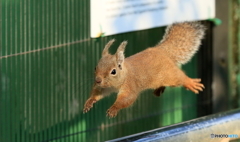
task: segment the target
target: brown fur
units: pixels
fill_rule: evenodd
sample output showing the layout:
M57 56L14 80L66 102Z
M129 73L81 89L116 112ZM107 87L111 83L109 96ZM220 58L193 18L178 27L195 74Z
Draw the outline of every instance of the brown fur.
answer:
M108 54L108 49L115 40L111 40L105 47L102 54L102 58L100 59L95 72L96 80L93 87L90 98L86 102L83 109L84 113L88 112L93 106L94 103L113 92L117 92L118 94L117 98L114 104L108 109L107 114L110 117L115 117L119 110L131 106L137 98L141 91L148 89L155 89L154 94L159 97L163 92L166 86L176 87L177 86L182 86L196 93L203 90L204 86L200 83L201 79L194 79L187 77L182 70L178 68L177 64L182 63L186 63L193 55L197 50L204 33L204 27L198 23L184 22L186 23L181 23L175 24L167 28L167 30L163 40L156 47L148 48L141 52L124 59L124 50L127 42L123 42L119 47L115 55Z

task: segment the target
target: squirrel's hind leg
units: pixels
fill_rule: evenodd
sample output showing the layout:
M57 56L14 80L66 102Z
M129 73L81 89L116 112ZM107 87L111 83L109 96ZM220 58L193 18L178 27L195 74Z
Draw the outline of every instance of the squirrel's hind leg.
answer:
M163 94L164 91L166 87L164 86L162 86L154 90L153 94L158 97L162 94Z
M172 68L167 68L168 71L169 72L164 74L165 78L163 81L162 85L165 86L169 86L173 87L182 86L186 88L186 89L191 91L197 94L200 92L198 91L203 91L204 87L205 86L201 83L201 79L194 79L189 77L180 69L176 67L172 66Z
M200 84L201 80L202 79L197 79L187 78L185 81L183 86L188 90L190 90L196 94L200 93L199 92L199 91L203 91L204 87L204 86L201 82Z

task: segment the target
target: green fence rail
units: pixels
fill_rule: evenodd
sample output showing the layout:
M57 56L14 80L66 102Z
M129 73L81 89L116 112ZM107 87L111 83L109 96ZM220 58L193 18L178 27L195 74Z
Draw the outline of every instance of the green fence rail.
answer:
M113 38L117 40L112 49L112 53L116 49L120 42L124 40L128 40L128 44L126 50L126 56L129 56L146 48L155 45L162 37L165 28L158 28L121 34L95 39L90 39L90 0L2 0L0 3L1 16L0 23L1 32L0 55L1 80L0 91L0 142L31 142L52 141L56 142L61 141L68 142L81 141L98 142L148 130L188 120L197 117L197 95L194 94L181 88L167 88L165 93L159 98L155 97L151 91L144 92L134 105L130 108L121 111L115 119L108 119L106 116L106 111L114 101L117 95L113 95L106 99L101 100L89 113L83 115L82 111L85 100L88 98L93 81L93 76L94 68L101 54L103 48L107 41ZM197 77L197 57L195 56L192 61L183 67L186 73L191 77Z

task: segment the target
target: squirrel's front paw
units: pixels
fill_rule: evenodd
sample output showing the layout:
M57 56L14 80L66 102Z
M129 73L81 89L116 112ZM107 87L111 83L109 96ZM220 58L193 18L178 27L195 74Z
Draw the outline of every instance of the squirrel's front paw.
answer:
M83 113L87 113L93 106L94 103L96 103L96 100L91 98L87 100L84 106Z
M200 93L199 92L199 91L203 91L204 87L204 85L200 83L201 81L201 79L190 79L192 78L188 79L184 85L185 88L189 90L190 90L196 94Z
M117 107L114 106L110 107L107 111L107 116L110 118L116 117L117 114L119 110Z

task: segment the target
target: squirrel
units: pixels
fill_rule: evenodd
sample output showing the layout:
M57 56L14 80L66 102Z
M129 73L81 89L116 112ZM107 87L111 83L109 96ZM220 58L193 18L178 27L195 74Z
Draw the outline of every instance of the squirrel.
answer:
M198 50L205 32L206 27L199 22L182 22L180 23L175 23L167 27L163 38L156 46L148 48L140 52L129 57L125 58L124 51L127 44L127 40L122 42L114 55L110 54L108 50L115 40L113 39L107 43L102 52L102 56L95 69L95 80L90 97L85 103L83 111L85 113L89 111L97 101L114 92L118 93L117 98L113 105L107 110L107 116L111 118L116 116L119 111L132 105L143 90L149 89L153 89L156 96L160 96L164 91L165 87L169 86L171 87L182 86L191 91L197 94L204 89L204 86L199 78L194 79L187 76L177 65L187 63Z

